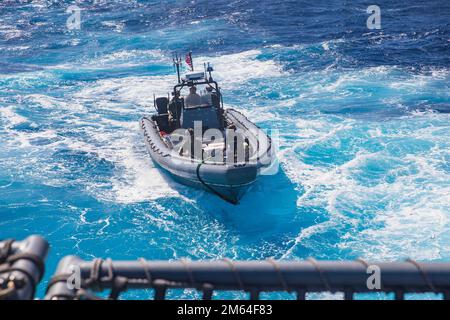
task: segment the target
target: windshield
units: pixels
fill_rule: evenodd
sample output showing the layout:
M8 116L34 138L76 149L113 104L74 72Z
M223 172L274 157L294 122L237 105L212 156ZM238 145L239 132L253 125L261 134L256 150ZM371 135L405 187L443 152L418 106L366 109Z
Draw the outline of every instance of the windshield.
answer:
M185 84L178 86L178 88L175 88L178 97L184 98L184 108L188 109L191 108L204 107L211 106L220 107L220 101L216 83L215 82L212 84L203 82L199 84L191 85L190 86Z
M185 102L185 107L188 108L192 108L204 106L211 106L212 104L212 91L213 91L211 87L207 87L204 89L200 89L200 90L195 86L193 86L189 88L189 93L186 94L184 98Z

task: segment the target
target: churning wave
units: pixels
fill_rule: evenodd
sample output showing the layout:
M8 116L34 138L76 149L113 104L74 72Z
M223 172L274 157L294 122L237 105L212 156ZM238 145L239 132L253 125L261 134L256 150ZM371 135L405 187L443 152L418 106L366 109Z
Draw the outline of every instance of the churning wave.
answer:
M82 30L69 32L65 28L65 1L34 1L18 11L0 4L5 13L0 19L0 51L4 57L0 67L0 231L3 237L21 238L30 233L41 233L52 242L49 270L53 269L58 259L64 254L77 254L87 259L97 256L130 259L142 256L151 259L213 259L225 257L236 259L302 259L312 256L324 259L350 259L358 257L377 260L396 260L407 257L425 260L448 260L450 206L449 97L448 26L434 10L439 0L416 5L436 17L428 24L396 23L386 18L387 27L379 32L366 32L364 6L358 2L330 11L327 2L295 7L291 13L268 4L266 8L277 11L280 16L260 11L253 1L220 2L213 8L176 0L172 6L141 1L88 4ZM155 167L145 150L138 124L140 115L152 111L153 94L166 95L176 79L171 64L172 52L193 49L196 66L211 62L222 85L226 106L238 109L264 129L278 131L280 170L274 176L264 176L249 191L238 206L232 206L209 194L177 184ZM170 22L158 20L162 9L172 17ZM347 11L344 25L335 15ZM327 22L318 26L310 15ZM411 16L424 18L413 9ZM190 298L192 292L179 293ZM395 9L386 14L395 16Z

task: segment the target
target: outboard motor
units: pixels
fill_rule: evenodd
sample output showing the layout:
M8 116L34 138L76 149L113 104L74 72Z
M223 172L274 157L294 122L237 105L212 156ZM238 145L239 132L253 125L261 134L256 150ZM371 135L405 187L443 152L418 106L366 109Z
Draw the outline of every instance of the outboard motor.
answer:
M8 240L0 241L0 300L29 300L34 298L36 287L41 280L44 274L44 261L47 255L49 248L48 242L44 239L38 236L33 235L22 241L16 241L12 239Z

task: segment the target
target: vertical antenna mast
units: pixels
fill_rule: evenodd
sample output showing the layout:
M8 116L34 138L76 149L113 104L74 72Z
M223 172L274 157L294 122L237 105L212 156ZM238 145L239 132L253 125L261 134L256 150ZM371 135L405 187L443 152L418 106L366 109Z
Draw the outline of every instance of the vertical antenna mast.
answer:
M179 54L175 54L175 56L173 58L173 62L175 67L176 67L178 83L181 83L180 71L181 59L178 55Z
M213 70L213 68L211 67L209 62L208 61L206 70L209 74L209 81L212 82L213 80L211 73Z

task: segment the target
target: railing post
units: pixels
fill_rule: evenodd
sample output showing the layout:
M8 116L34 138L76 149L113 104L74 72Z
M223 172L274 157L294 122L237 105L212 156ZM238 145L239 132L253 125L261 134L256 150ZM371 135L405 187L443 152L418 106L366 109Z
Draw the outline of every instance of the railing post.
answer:
M162 280L158 279L153 282L153 285L155 292L154 300L165 300L166 293L167 289L167 284L165 280Z
M395 294L395 300L404 300L404 292L401 290L396 290L394 294Z
M306 298L306 290L302 289L300 289L296 291L296 299L299 300L305 300Z
M353 300L354 294L351 290L348 290L344 291L344 300Z

